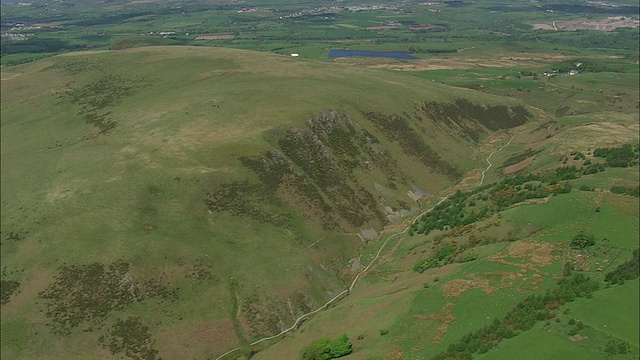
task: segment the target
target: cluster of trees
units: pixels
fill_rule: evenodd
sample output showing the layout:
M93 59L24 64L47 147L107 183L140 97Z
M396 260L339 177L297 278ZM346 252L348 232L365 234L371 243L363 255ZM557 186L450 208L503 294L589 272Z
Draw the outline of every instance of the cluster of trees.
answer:
M455 194L435 207L431 212L422 216L417 223L412 224L409 234L411 235L415 232L427 235L433 230L444 230L447 228L453 228L470 224L489 215L489 208L485 206L481 207L478 211L474 210L469 211L467 207L475 207L475 202L467 204L467 201L473 193L467 192L457 191Z
M558 182L554 180L545 184L544 182L534 183L529 183L522 185L518 185L514 186L510 185L504 185L500 186L496 189L491 191L491 196L496 206L495 211L499 212L513 205L529 199L544 198L548 196L567 193L571 192L572 187L567 181L558 183Z
M583 175L588 175L597 173L605 170L605 163L591 162L590 160L586 160L580 168L576 167L575 165L569 166L562 166L555 169L555 176L547 176L551 181L556 180L569 180L576 179Z
M616 186L612 186L610 190L611 190L612 193L628 195L636 197L640 197L640 187L632 187Z
M513 205L529 199L540 198L570 192L572 188L569 182L559 180L578 178L582 170L572 166L570 167L561 167L548 174L520 174L504 179L498 183L488 184L470 191L458 191L446 200L435 206L433 210L419 218L409 229L409 235L413 237L415 233L427 235L434 230L463 229L471 224L488 217ZM430 268L439 266L442 260L436 256L419 262L413 267L415 271L421 272Z
M605 158L605 164L610 167L628 167L638 163L639 146L637 143L634 147L630 144L625 144L620 147L612 148L596 148L593 153L594 156L597 157Z
M458 248L452 245L445 245L440 248L437 254L432 255L432 256L425 260L420 260L414 265L413 270L421 273L429 269L439 267L448 264L452 262L455 255L459 252ZM465 257L465 261L470 261L476 258Z
M571 151L570 155L573 156L573 160L578 160L583 159L587 160L586 159L585 155L581 152L577 151Z
M555 169L555 177L560 180L570 180L575 179L579 177L579 170L575 167L577 166L562 166Z
M569 336L573 336L577 334L582 330L585 328L585 324L582 321L572 318L567 322L570 327L567 333Z
M580 192L581 191L595 191L595 187L591 187L587 185L584 185L584 184L579 187Z
M316 341L303 349L300 355L300 360L327 360L339 358L348 355L352 353L352 346L347 335L344 334L333 340L329 338L323 338Z
M582 171L582 175L588 175L597 173L605 170L605 164L601 163L593 163L589 160L587 160L582 164L586 166L583 166L580 170Z
M583 249L587 247L595 245L596 240L594 236L592 235L587 235L583 232L581 231L571 240L570 245L570 247L574 249Z
M552 43L573 46L580 48L591 48L622 49L638 51L638 39L637 30L630 28L619 28L611 32L607 32L592 30L577 30L573 32L563 32L559 37L557 33L551 33L544 37L534 40ZM598 69L606 69L612 71L618 70L613 68L602 67Z
M569 275L561 280L557 288L542 295L530 295L509 311L507 315L501 319L495 319L492 323L466 335L459 341L450 345L447 350L436 355L433 359L438 360L452 359L463 360L472 359L472 353L485 353L496 346L504 339L511 338L533 327L537 322L551 319L556 316L556 309L567 302L571 302L580 297L588 297L599 288L598 282L579 273L578 273Z
M604 351L609 354L614 355L628 354L631 350L631 347L629 343L623 340L612 338L606 342Z
M606 274L605 278L605 282L609 282L612 284L623 284L625 280L631 280L639 277L640 269L640 249L635 249L633 252L633 256L630 260L618 265L618 267L612 271Z

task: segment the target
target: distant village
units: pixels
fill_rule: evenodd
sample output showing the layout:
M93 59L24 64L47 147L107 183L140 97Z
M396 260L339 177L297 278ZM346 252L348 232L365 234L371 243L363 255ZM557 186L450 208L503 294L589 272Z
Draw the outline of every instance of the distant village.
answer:
M34 35L33 33L28 33L18 32L20 33L8 32L11 31L20 31L40 29L42 26L32 25L28 25L21 23L17 23L13 24L3 24L3 28L7 28L5 32L0 33L0 39L3 41L23 41Z

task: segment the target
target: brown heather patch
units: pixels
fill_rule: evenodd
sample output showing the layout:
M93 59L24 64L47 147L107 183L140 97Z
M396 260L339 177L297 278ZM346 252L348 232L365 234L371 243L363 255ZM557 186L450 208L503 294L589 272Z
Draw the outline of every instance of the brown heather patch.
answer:
M313 201L309 199L298 185L303 184L303 178L290 174L285 174L276 191L278 197L286 207L296 209L307 219L322 219L323 223L328 225L330 224L337 225L337 221L326 211L332 209L326 203L318 201Z
M463 179L458 183L460 184L455 185L452 191L461 190L468 190L476 186L479 182L482 176L482 169L473 169L467 173Z
M432 343L438 343L442 340L443 336L447 333L449 324L451 324L457 318L452 314L452 309L454 305L453 303L447 303L442 309L440 314L434 314L427 316L431 319L436 320L442 322L438 327L438 335L431 340Z
M495 291L490 285L489 279L481 279L476 276L476 274L472 274L470 279L456 279L448 282L448 283L441 285L441 289L446 296L451 297L459 297L463 293L469 290L477 288L483 289L485 293L489 294Z
M557 248L562 246L562 243L554 244L544 242L528 241L519 241L511 244L504 252L492 255L488 260L494 262L519 268L526 271L531 271L541 275L550 275L538 268L552 264L554 260L559 260L559 256L554 256L553 253ZM519 262L509 261L508 259L524 259L527 261Z
M519 272L490 272L479 274L471 274L468 279L456 279L448 282L448 283L441 285L441 289L446 296L453 297L458 297L466 291L478 288L488 295L498 290L509 288L512 288L515 284L515 282L521 279L525 282L526 278L523 279L526 270L522 270Z
M516 290L521 294L526 294L537 291L539 287L544 281L541 275L536 273L531 276L532 277L527 277L523 278L521 283ZM525 272L524 269L521 273Z
M569 337L570 340L575 342L584 340L588 339L588 337L580 335L581 334L576 334L574 335Z
M515 281L523 277L523 273L521 272L516 273L512 272L492 272L483 274L486 276L500 278L500 284L496 285L497 289L501 289L510 288L514 286L514 281Z
M233 325L230 319L222 319L224 320L204 322L196 325L191 328L190 334L191 334L190 338L194 337L194 344L210 343L215 348L219 348L228 347L236 345L238 341L233 330Z
M156 337L157 341L156 346L161 357L165 359L174 359L185 358L185 349L192 348L198 348L203 344L208 344L207 348L201 350L212 353L220 349L226 349L238 346L240 343L235 334L233 324L230 319L221 319L223 320L209 321L187 325L183 324L168 327L161 331ZM211 355L208 353L203 355Z
M384 360L404 360L405 357L404 356L403 352L398 348L394 348L385 356Z
M120 260L110 264L97 263L78 265L64 265L59 268L53 280L45 289L38 293L38 297L45 302L45 312L54 333L65 335L70 333L72 329L82 326L84 328L101 327L115 310L123 309L134 302L138 302L153 298L159 303L176 301L177 297L177 290L170 290L155 278L145 279L135 279L129 271L131 264ZM138 340L142 341L148 331L147 327L136 318L129 318L113 328L112 340L118 342L123 339L127 338L126 333L130 327L140 330ZM121 345L128 348L130 344L124 339ZM124 349L118 345L114 352Z
M562 244L553 244L544 242L526 241L518 241L510 245L507 250L508 257L515 258L530 258L531 262L539 266L544 266L549 265L553 262L554 258L552 254L555 248Z

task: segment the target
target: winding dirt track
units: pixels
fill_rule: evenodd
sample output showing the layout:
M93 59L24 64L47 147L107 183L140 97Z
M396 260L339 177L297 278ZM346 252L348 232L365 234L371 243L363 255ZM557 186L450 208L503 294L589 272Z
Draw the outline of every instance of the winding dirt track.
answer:
M437 204L416 216L410 224L403 231L393 234L386 239L377 252L375 257L371 261L362 271L355 276L350 286L346 289L334 297L322 306L315 310L305 314L299 317L290 328L288 328L275 335L257 340L249 344L248 346L256 345L262 342L274 339L294 330L295 330L302 320L322 310L346 294L348 295L353 289L361 276L368 271L377 260L388 242L392 239L405 234L416 221L422 216L428 213L452 195L450 194L441 199ZM490 160L493 155L501 151L512 142L515 137L522 132L518 132L510 138L508 142L498 149L490 153L486 159L488 165L482 172L481 178L478 184L470 189L483 185L485 174L492 166ZM228 351L215 359L218 360L241 349L243 347L238 347Z

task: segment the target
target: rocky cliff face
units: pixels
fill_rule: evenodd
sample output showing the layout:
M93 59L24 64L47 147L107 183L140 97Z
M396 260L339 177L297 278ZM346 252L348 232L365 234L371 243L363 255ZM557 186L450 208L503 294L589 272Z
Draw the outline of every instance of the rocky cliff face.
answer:
M312 221L316 221L329 230L353 231L364 226L382 227L388 220L387 215L402 209L407 210L414 204L416 183L423 187L423 182L413 178L399 161L408 158L429 173L446 177L451 181L460 180L464 171L450 159L440 155L441 150L430 145L434 136L461 136L469 142L475 142L488 132L519 125L525 122L531 115L522 107L495 106L491 107L472 104L464 99L451 104L431 103L425 102L416 107L415 115L392 115L371 111L362 111L362 126L350 114L336 110L324 111L307 120L305 128L292 128L272 132L274 149L257 155L240 158L241 163L255 173L258 181L252 182L247 180L221 184L207 192L206 204L211 211L228 211L260 221L285 226L290 219L285 209L293 209ZM435 125L436 132L419 131L422 122L429 122ZM377 136L364 127L374 128Z

